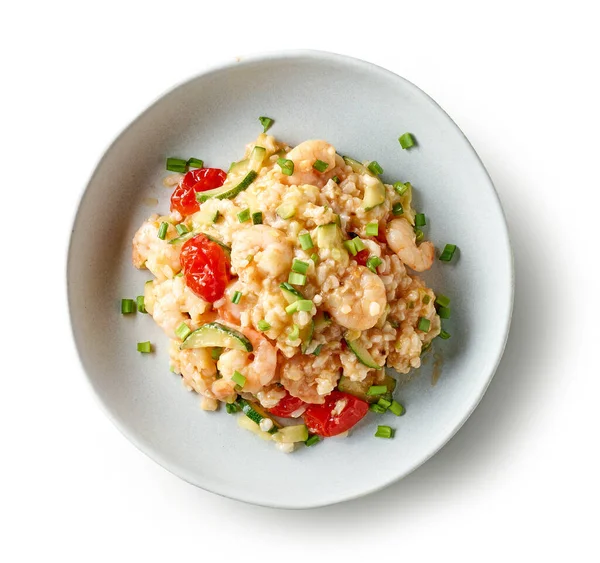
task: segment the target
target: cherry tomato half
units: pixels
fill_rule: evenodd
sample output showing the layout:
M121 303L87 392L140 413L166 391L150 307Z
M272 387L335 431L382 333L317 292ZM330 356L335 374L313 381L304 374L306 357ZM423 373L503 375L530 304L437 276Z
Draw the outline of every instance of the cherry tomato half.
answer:
M325 399L325 403L321 405L309 405L303 416L306 425L311 432L324 437L334 436L343 433L351 428L367 414L369 408L369 404L355 396L337 391L332 391ZM346 400L346 405L339 414L331 414L338 401L343 399Z
M206 301L212 303L223 297L226 288L230 280L229 261L223 249L216 243L210 240L204 234L198 234L184 243L182 248L180 260L186 283L194 293Z
M185 175L180 183L175 189L171 197L171 211L177 211L183 216L188 216L198 211L200 207L196 199L196 193L205 191L219 187L224 184L227 174L222 170L214 168L203 168L189 171Z
M359 251L354 258L359 265L366 266L367 261L369 257L369 252L368 248L363 250Z
M287 417L291 417L292 414L305 404L302 400L298 398L293 396L286 392L286 394L279 402L276 406L269 409L268 408L269 412L276 416L287 418Z

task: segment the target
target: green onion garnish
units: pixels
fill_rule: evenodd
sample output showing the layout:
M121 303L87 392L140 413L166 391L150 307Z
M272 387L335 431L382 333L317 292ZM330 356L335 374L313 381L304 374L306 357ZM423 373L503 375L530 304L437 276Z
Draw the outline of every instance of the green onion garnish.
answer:
M256 212L252 213L252 223L255 225L264 223L263 222L263 213L259 211L260 212Z
M215 347L211 349L211 358L216 361L218 360L223 352L223 348L219 347Z
M392 402L384 398L380 398L377 403L377 404L385 409L387 409L391 406Z
M306 283L306 275L295 272L290 272L288 279L288 283L292 284L293 285L297 285L304 286Z
M124 314L128 314L135 313L135 303L133 299L122 299L121 302L121 313Z
M230 414L236 414L240 410L237 404L235 403L227 403L225 407L227 413Z
M443 307L448 307L450 304L451 299L446 296L441 294L440 294L439 293L436 297L435 304L440 306Z
M204 167L204 163L203 160L194 158L192 157L187 160L187 166L191 168L196 168L200 169Z
M158 238L162 240L165 240L167 232L169 225L167 222L162 222L158 230Z
M283 174L290 176L293 174L294 170L294 162L291 160L283 158L278 158L277 163L281 169Z
M405 414L406 410L403 405L394 400L393 400L391 404L388 408L388 410L397 416L401 416Z
M386 393L387 391L387 386L383 385L372 385L374 386L370 386L367 392L367 395L371 396L378 395L382 395Z
M452 336L448 332L442 329L439 335L440 338L445 340L450 338Z
M378 234L378 230L379 226L378 222L371 222L366 225L366 229L365 231L367 236L377 236Z
M401 135L398 140L402 148L403 149L407 149L413 146L414 144L414 140L411 134L407 132Z
M335 183L339 183L339 178L336 174L335 176L331 178Z
M299 238L300 245L303 250L307 250L313 248L314 246L310 233L306 233L299 235L298 240Z
M320 441L320 439L319 435L315 434L311 435L310 435L308 439L304 442L307 447L311 447L312 446Z
M233 295L231 300L233 304L239 304L240 300L241 300L242 294L240 291L235 291Z
M145 342L138 342L137 345L137 351L141 353L151 353L152 349L152 346L149 340Z
M292 328L292 329L288 335L289 340L292 341L296 340L299 338L300 330L298 326L299 325L294 324Z
M355 249L359 252L366 249L366 247L364 243L360 238L356 237L353 240Z
M428 305L431 300L430 296L429 295L425 295L422 300L423 304Z
M312 253L310 258L315 264L316 266L317 262L318 264L319 258L318 254L314 253Z
M286 313L291 315L299 311L311 311L314 303L310 300L305 300L301 299L292 303L285 308Z
M385 426L379 425L375 434L375 437L390 439L394 437L394 429L388 426Z
M407 183L397 182L393 184L394 191L395 190L398 194L399 196L403 196L409 188L411 184Z
M413 309L415 304L413 301L409 301L407 305L408 310L409 309Z
M137 308L139 313L147 314L147 310L145 308L145 300L144 296L137 296L136 298L136 302Z
M356 256L357 252L357 250L355 244L354 239L350 239L343 242L343 244L348 251L348 252L354 256Z
M189 232L189 230L186 225L181 223L182 224L177 224L175 227L178 234L181 235L185 234Z
M325 162L317 159L313 164L313 168L319 172L323 173L327 169L329 165Z
M217 223L217 222L220 217L220 213L217 209L213 218L213 223Z
M394 216L398 216L403 214L403 207L401 203L399 202L395 203L394 203L392 207L392 212Z
M318 356L322 350L323 344L319 344L313 351L312 353L314 356Z
M371 161L367 167L370 172L375 175L378 175L383 174L384 171L377 161Z
M306 262L296 259L294 259L291 268L292 272L296 272L302 274L306 274L307 270L308 270L309 264Z
M417 325L418 330L425 332L429 332L431 323L430 320L423 317L419 317Z
M440 255L439 260L447 262L451 261L457 248L456 245L452 244L446 244L444 249Z
M376 268L383 263L381 259L379 257L375 256L370 256L367 260L366 265L373 273L377 273Z
M383 407L378 404L372 404L369 406L369 410L378 414L383 414L386 412L386 408Z
M415 226L417 227L421 227L426 225L426 218L425 214L421 213L417 213L415 216Z
M445 319L449 319L451 316L451 309L447 307L438 307L437 312L440 318Z
M237 215L239 223L243 223L249 220L250 220L250 210L248 209L244 209L244 210L240 212Z
M264 320L260 320L257 324L257 328L260 329L258 330L264 332L270 330L271 326L269 323Z
M243 388L246 382L246 377L236 370L232 376L231 379L233 382L241 388Z
M175 331L176 336L182 340L182 341L186 339L192 331L185 322L182 322Z
M270 127L271 127L274 122L274 120L268 117L262 116L258 118L260 122L263 127L263 132L266 133Z
M418 228L415 228L414 230L416 237L416 242L420 242L424 238L424 234L422 230Z
M187 170L187 163L185 160L177 158L166 158L166 169L174 172L185 173Z

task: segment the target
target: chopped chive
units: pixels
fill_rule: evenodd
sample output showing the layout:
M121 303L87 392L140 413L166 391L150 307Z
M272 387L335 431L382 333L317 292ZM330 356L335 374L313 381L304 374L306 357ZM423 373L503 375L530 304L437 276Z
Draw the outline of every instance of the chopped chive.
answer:
M403 214L403 207L401 203L399 202L395 203L394 203L392 207L392 212L394 216L398 216Z
M225 407L227 413L230 414L236 414L238 411L239 413L239 408L237 404L235 403L227 403Z
M366 225L366 229L365 231L367 236L377 236L378 234L379 225L378 222L371 222Z
M336 175L331 178L335 183L339 183L339 177Z
M319 172L323 173L327 169L329 165L325 162L317 159L313 164L313 168Z
M431 297L429 295L425 295L422 300L423 304L427 305L431 301Z
M320 441L320 439L319 435L315 434L311 435L310 435L308 439L304 442L307 447L310 447L314 445Z
M415 216L415 226L417 227L421 227L426 225L426 218L425 214L421 213L417 213Z
M386 412L386 408L383 407L378 404L372 404L369 406L369 410L378 414L383 414Z
M322 349L323 345L324 344L320 344L313 350L312 355L317 356L319 355Z
M147 314L147 310L145 308L145 297L141 295L136 297L136 303L138 312L145 314Z
M415 304L413 301L409 301L407 305L408 310L409 309L413 309Z
M286 313L291 315L299 311L311 311L314 303L310 300L301 299L292 303L285 308Z
M391 406L392 402L384 398L380 398L377 403L377 404L385 409L387 409Z
M442 329L439 335L440 338L445 340L450 338L452 336L448 332Z
M270 118L265 116L262 116L258 118L260 122L263 127L263 133L267 132L274 122L274 120Z
M419 242L423 240L424 236L424 234L422 230L418 228L415 228L414 230L416 237L416 242Z
M182 341L186 339L192 331L185 322L182 322L175 331L176 336L182 340Z
M292 272L296 272L302 274L306 274L308 269L309 265L308 263L297 259L294 259L291 268Z
M246 382L246 377L236 370L232 376L231 379L233 382L241 388L243 388Z
M401 135L398 140L402 148L403 149L407 149L413 146L414 146L414 140L411 134L407 132Z
M244 209L244 210L238 213L237 215L239 223L243 223L249 220L250 220L250 210L248 209Z
M383 385L372 385L374 386L370 386L367 392L367 395L372 396L377 395L381 395L387 392L387 386Z
M438 260L447 262L451 261L457 248L456 245L452 244L446 244L444 249L440 255Z
M319 258L318 254L314 253L312 253L310 259L316 264L318 263L319 259Z
M288 279L288 283L292 284L293 285L297 285L304 286L306 283L306 276L302 274L295 272L290 272Z
M314 246L310 233L306 233L299 235L298 240L299 238L300 245L303 250L307 250L313 248Z
M348 250L348 252L354 256L356 256L357 252L356 245L355 247L354 239L350 239L343 242L344 247Z
M431 323L430 320L423 317L419 317L417 325L418 330L422 331L423 332L429 332Z
M121 313L124 314L128 314L135 313L135 303L133 299L122 299L121 302Z
M375 437L390 439L394 437L394 429L388 426L379 425L375 434Z
M221 216L219 211L217 210L213 218L213 223L217 223L217 222L220 217Z
M353 239L355 249L359 252L366 249L366 247L364 243L360 238L357 237Z
M189 230L185 224L181 223L182 224L177 224L175 227L178 234L181 235L185 234L189 232Z
M187 171L187 164L186 160L171 157L166 159L166 169L170 171L175 172L183 173Z
M141 353L151 353L152 351L152 346L149 340L145 342L138 342L137 345L137 351Z
M196 168L200 169L204 167L204 163L203 160L194 158L192 157L187 160L187 166L191 168Z
M395 190L399 196L403 196L406 192L411 184L407 183L397 182L393 184L394 191Z
M221 347L213 347L211 350L211 358L216 361L218 360L223 352L223 348Z
M278 158L277 163L280 167L283 174L290 176L293 174L294 170L294 162L291 160L283 158Z
M440 318L445 319L449 319L451 316L451 309L447 307L438 307L437 312Z
M375 175L378 175L383 174L384 171L377 161L371 161L367 167L370 172Z
M271 326L269 323L264 320L260 320L257 324L257 328L260 329L258 330L264 332L270 330Z
M239 304L240 300L241 300L242 294L240 291L235 291L231 299L232 303L235 304Z
M405 414L406 410L403 405L394 400L393 400L391 404L388 408L388 410L397 416L401 416Z
M450 303L451 299L446 296L439 293L436 297L435 304L440 306L443 307L448 307Z
M255 225L264 223L263 222L263 213L259 211L260 212L256 212L252 213L252 223Z
M383 263L381 259L379 257L375 256L370 256L367 260L366 265L373 273L377 273L376 268Z
M297 340L299 337L300 330L298 326L299 325L294 324L292 328L292 329L288 335L289 340L292 341Z
M162 240L165 240L167 232L169 225L167 222L162 222L158 230L158 238Z

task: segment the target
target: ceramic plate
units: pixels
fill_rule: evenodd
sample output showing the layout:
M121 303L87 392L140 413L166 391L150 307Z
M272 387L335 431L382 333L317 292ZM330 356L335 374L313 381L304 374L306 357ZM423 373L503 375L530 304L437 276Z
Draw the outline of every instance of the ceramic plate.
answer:
M425 93L405 79L372 64L339 55L317 52L291 52L251 57L212 68L169 91L130 124L106 151L86 187L75 220L68 258L68 292L73 333L85 373L109 417L134 444L162 466L194 485L234 499L275 507L302 508L332 504L373 492L408 474L439 450L463 424L484 394L502 354L509 327L513 292L513 275L510 245L502 209L490 178L470 143L449 116ZM198 396L185 390L179 377L169 372L167 338L148 315L120 315L120 297L139 295L150 275L131 266L131 240L138 227L152 212L168 212L170 191L162 185L165 157L173 155L193 155L224 169L261 130L258 118L264 114L277 120L270 132L291 145L313 137L329 140L340 153L376 160L384 167L384 181L409 180L416 189L416 207L428 216L428 237L439 247L450 241L461 248L453 264L436 263L424 277L435 291L451 296L453 317L444 324L453 337L447 341L437 340L423 367L395 393L408 410L403 418L385 415L385 422L396 428L395 440L375 439L375 427L382 419L371 413L344 439L331 439L288 455L238 427L234 416L200 411ZM397 136L409 130L419 142L412 150L401 150ZM143 356L136 351L137 341L153 341L157 353ZM149 205L151 198L159 199L157 208Z

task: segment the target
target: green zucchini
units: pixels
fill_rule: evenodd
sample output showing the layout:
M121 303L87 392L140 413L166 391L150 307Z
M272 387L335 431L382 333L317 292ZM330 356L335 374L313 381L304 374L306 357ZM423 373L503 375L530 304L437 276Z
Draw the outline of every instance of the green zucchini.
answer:
M248 188L256 178L257 174L254 170L250 170L242 180L238 184L233 185L226 180L225 182L221 187L199 193L198 199L201 204L214 196L218 199L231 199L238 195L241 192Z
M238 399L237 404L242 412L249 418L257 424L260 424L263 419L269 419L272 421L273 425L269 433L274 435L282 425L274 419L257 403L247 401L243 399Z
M327 223L329 224L322 225L317 228L317 245L321 248L335 248L342 247L342 242L341 233L336 223Z
M212 322L204 325L190 334L181 345L179 349L189 349L209 347L215 347L228 348L252 353L253 349L251 342L241 333L228 327L216 322Z
M279 286L282 291L285 298L289 304L291 304L299 300L305 299L304 295L291 285L290 283L284 282Z
M385 187L379 178L375 176L362 164L356 160L349 157L343 157L345 163L351 167L353 171L361 176L365 187L363 201L363 207L367 212L375 207L384 203L386 195Z
M359 362L364 365L370 368L377 369L381 369L381 365L377 364L369 352L361 343L359 339L353 340L352 341L345 338L344 339L348 347L356 356Z
M369 377L369 381L352 381L346 376L342 375L338 383L338 390L345 393L351 394L370 403L375 403L382 397L378 395L376 396L366 394L368 391L372 384ZM386 374L383 381L377 385L385 385L389 391L383 396L391 399L391 395L396 387L396 380L392 377Z
M287 219L291 218L295 215L296 211L296 207L294 205L287 203L283 203L275 210L278 216L283 219Z
M313 338L315 326L315 322L311 319L310 323L303 328L300 332L300 337L302 341L301 346L301 352L305 355L311 343Z
M273 435L273 440L277 442L284 443L290 443L303 442L308 439L308 428L303 424L300 425L286 426L279 429L277 433Z
M326 311L321 313L317 313L315 317L315 330L320 332L332 323L331 316Z

